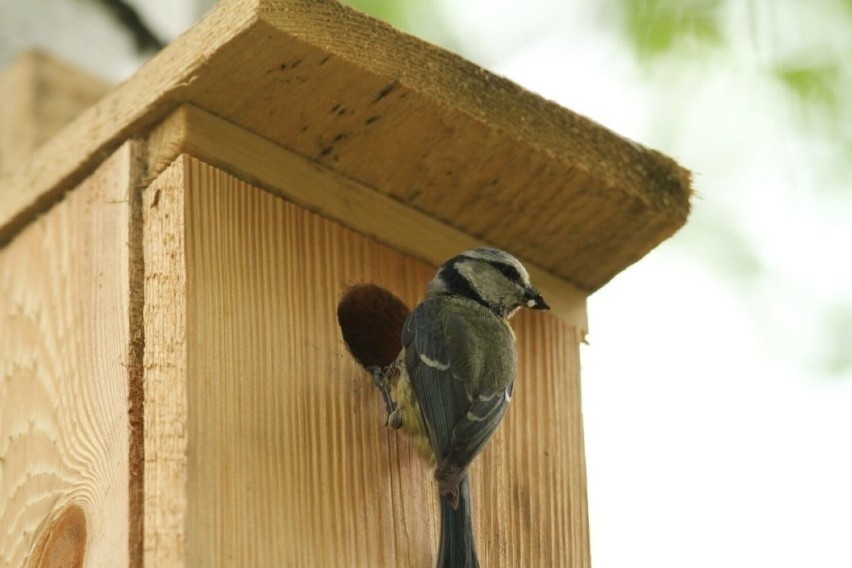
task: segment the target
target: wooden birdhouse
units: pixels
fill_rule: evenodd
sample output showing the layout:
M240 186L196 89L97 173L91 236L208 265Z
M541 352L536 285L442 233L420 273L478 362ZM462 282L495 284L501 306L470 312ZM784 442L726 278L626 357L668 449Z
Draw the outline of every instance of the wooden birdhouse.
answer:
M0 566L432 566L439 531L436 490L429 470L402 434L386 427L382 399L351 352L384 361L399 349L398 328L440 263L464 250L487 243L521 258L553 310L514 317L519 357L518 388L505 420L472 469L477 543L483 566L586 566L590 564L578 350L587 330L585 298L681 227L689 211L689 174L672 161L448 53L329 0L226 0L129 79L89 106L100 86L41 55L23 59L0 80L0 445ZM343 334L361 337L348 348Z

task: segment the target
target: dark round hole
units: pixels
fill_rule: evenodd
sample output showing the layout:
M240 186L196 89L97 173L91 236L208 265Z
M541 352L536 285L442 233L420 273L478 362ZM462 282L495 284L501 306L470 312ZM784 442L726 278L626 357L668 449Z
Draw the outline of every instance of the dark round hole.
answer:
M343 337L351 354L364 367L389 365L398 355L401 350L401 331L410 310L399 298L381 287L371 284L352 286L344 296L338 306L337 314Z

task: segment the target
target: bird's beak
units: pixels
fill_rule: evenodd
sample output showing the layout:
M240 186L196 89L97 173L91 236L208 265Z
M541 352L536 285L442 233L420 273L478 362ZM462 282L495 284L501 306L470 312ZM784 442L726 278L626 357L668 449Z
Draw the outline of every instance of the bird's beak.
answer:
M532 287L527 287L524 293L525 299L525 306L532 309L543 310L549 310L550 307L537 290Z

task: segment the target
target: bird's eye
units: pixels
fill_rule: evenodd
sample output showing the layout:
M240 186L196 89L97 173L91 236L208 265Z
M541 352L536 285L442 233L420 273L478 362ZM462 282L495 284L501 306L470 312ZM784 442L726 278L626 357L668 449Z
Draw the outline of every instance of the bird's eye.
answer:
M502 275L511 280L515 281L520 279L520 275L516 268L510 265L501 265L499 269Z

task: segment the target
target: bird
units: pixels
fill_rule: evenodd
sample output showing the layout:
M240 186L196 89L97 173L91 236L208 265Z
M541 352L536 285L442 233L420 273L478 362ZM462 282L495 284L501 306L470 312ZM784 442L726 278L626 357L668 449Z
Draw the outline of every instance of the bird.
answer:
M486 445L503 418L514 392L517 364L515 337L508 320L522 307L540 310L549 310L549 305L531 284L527 270L514 256L500 249L481 247L463 252L445 262L427 285L424 299L408 315L401 334L402 350L390 366L369 368L384 399L388 426L401 429L410 436L417 451L433 466L440 500L441 535L437 566L441 568L479 567L474 538L471 504L469 466Z

